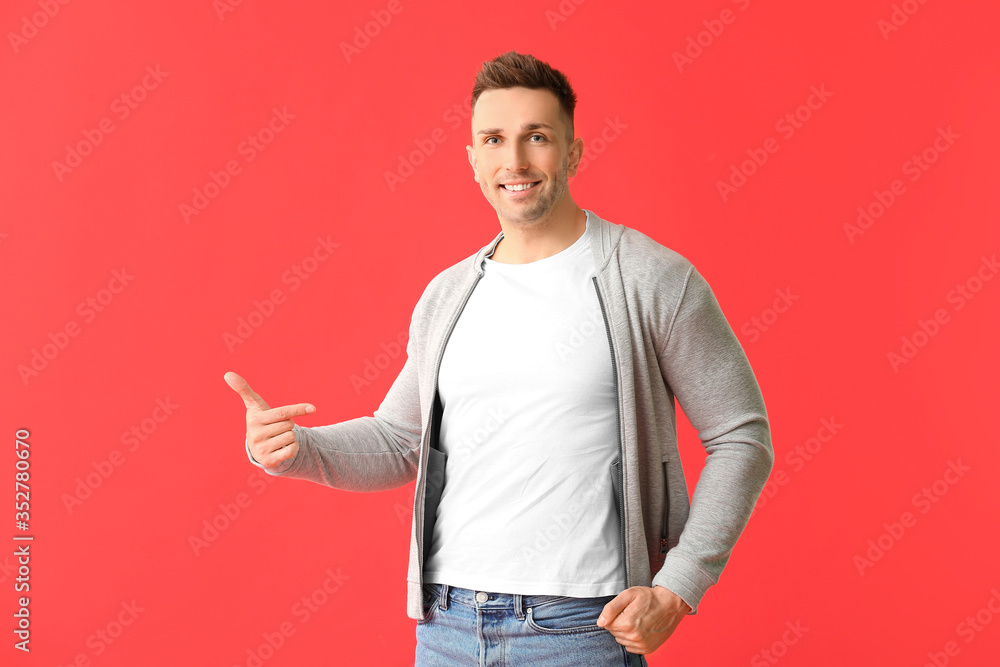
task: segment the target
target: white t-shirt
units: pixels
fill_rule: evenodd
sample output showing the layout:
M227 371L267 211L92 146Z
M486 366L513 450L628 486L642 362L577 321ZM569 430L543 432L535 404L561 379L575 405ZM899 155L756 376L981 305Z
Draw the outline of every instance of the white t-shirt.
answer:
M624 589L619 520L614 499L611 464L619 454L615 390L610 346L594 283L594 262L586 231L574 244L553 256L525 264L507 264L484 258L484 274L464 308L446 345L439 376L439 391L443 406L439 446L447 456L444 486L437 513L432 546L424 566L424 581L480 590L535 595L590 597L615 594Z

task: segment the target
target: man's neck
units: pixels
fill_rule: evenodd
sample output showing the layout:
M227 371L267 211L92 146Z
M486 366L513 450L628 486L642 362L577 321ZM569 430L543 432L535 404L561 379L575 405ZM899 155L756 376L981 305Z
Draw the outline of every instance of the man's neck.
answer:
M555 212L549 219L525 225L501 220L503 235L489 259L503 263L516 264L534 262L556 254L567 248L580 238L586 229L586 211L573 203L573 208L567 213L560 214Z

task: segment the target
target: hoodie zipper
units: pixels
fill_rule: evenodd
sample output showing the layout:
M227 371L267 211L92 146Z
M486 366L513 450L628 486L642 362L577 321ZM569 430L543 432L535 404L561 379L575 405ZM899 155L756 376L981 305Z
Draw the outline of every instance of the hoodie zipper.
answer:
M420 509L419 513L420 525L416 531L418 567L418 582L422 587L423 581L423 535L426 518L424 514L426 495L427 472L426 468L429 458L429 452L423 455L423 450L430 445L433 439L433 415L434 407L437 401L437 394L440 368L445 348L452 332L465 306L483 274L479 272L464 297L448 328L438 352L435 367L435 376L434 389L430 403L430 407L427 420L428 428L427 442L422 446L422 453L424 460L423 475L422 482L423 486L420 493Z
M625 587L629 588L628 567L628 559L626 551L626 541L625 537L626 529L624 497L624 454L621 435L621 410L617 366L615 358L615 351L611 333L610 324L607 318L604 302L596 275L592 279L598 298L599 303L606 327L606 331L611 355L616 401L616 413L619 450L618 467L619 482L617 491L620 523L620 541Z
M670 500L669 491L665 495L665 504L663 512L663 518L661 528L661 537L659 554L663 555L667 553L668 539L669 517ZM665 484L669 485L668 469L668 461L663 461L662 464Z

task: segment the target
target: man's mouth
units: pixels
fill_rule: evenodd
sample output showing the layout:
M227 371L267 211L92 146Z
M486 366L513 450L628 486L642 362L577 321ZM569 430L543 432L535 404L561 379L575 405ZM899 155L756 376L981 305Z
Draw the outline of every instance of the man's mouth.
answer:
M510 192L520 192L528 190L536 186L540 181L536 182L525 183L509 184L501 184L501 188L506 190Z

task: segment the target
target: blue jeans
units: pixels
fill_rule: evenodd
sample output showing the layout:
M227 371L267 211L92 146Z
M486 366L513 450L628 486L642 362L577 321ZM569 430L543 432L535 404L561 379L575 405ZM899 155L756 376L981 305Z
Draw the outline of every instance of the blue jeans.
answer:
M643 655L629 653L608 630L595 624L603 608L615 595L584 598L549 595L527 595L477 591L441 584L425 583L423 589L424 619L417 621L415 667L452 667L456 666L483 667L528 665L546 667L567 666L648 667Z

